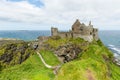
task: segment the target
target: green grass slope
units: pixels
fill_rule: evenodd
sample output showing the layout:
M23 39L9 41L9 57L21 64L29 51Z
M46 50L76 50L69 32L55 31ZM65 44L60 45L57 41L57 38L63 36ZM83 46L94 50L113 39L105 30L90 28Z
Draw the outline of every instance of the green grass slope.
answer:
M113 56L111 52L99 41L97 42L95 42L91 43L85 51L83 51L82 55L79 55L79 58L75 60L70 62L63 65L55 79L56 80L120 80L120 67L119 67L114 64L113 65L112 58ZM63 76L65 77L62 77Z
M37 54L32 55L29 59L28 59L20 65L17 65L13 67L7 68L1 71L0 74L0 80L54 80L52 79L56 76L53 74L53 70L46 68L41 61ZM51 65L58 65L59 63L58 58L57 60L56 56L52 55L54 54L48 51L42 51L42 55L46 62L47 63L49 63Z
M41 61L37 54L35 54L31 55L28 59L21 64L20 65L16 65L12 67L9 67L0 71L0 80L120 80L120 67L113 63L113 55L110 50L109 50L104 46L100 40L96 42L96 41L91 42L93 43L89 43L80 38L72 39L73 38L67 39L54 39L50 38L49 40L44 43L50 45L46 47L49 49L41 49L41 54L48 65L56 65L60 64L60 63L57 58L51 51L56 49L60 46L69 43L77 45L82 49L82 53L78 55L78 57L74 60L64 64L62 66L58 72L57 76L53 74L53 70L46 68Z

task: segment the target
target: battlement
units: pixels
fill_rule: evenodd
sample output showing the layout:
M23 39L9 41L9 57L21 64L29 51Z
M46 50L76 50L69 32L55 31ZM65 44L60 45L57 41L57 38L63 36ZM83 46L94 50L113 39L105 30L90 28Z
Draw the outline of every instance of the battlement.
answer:
M67 32L61 32L57 29L59 28L53 28L52 26L51 30L52 36L60 36L62 38L75 38L79 37L84 39L85 40L90 42L94 40L98 41L97 40L99 39L98 34L98 29L92 27L94 26L90 23L92 22L90 21L88 26L87 26L83 23L79 23L81 22L77 19L73 25L72 24L72 28L71 31Z

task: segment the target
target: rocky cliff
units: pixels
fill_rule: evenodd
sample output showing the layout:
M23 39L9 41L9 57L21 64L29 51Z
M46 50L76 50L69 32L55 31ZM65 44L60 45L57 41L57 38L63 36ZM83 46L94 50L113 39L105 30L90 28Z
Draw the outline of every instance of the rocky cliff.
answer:
M0 41L1 46L0 44L0 62L3 67L11 66L12 65L20 64L26 60L30 55L34 53L35 52L31 52L33 51L31 47L29 47L27 42L16 40L4 40Z
M34 52L33 48L29 47L31 46L26 42L8 43L1 46L0 49L0 60L2 67L11 65L10 66L10 67L3 69L1 67L0 75L0 79L3 80L118 80L120 79L120 75L119 70L120 72L120 67L114 62L114 58L112 52L105 47L103 43L100 40L96 41L89 42L84 40L80 38L67 38L53 37L49 37L45 39L45 37L41 42L41 39L36 42L35 41L35 45L38 44L38 48L36 49L42 56L46 63L52 66L61 65L61 67L58 71L58 74L54 75L53 70L46 68L38 56L39 55L33 54ZM33 46L34 47L34 42L32 42ZM19 65L14 65L17 64Z

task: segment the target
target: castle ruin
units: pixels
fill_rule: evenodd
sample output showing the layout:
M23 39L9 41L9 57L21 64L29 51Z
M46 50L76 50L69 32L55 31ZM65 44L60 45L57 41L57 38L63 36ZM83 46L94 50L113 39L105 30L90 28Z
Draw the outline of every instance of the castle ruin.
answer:
M79 23L81 22L77 19L73 25L72 26L72 30L71 30L68 32L61 32L57 29L59 28L53 28L52 26L51 31L51 35L54 36L60 36L62 38L75 38L79 37L85 40L85 41L89 41L90 42L94 40L98 41L97 40L99 39L98 34L98 29L97 28L93 28L93 25L91 23L91 21L90 21L88 26L87 26L83 23Z

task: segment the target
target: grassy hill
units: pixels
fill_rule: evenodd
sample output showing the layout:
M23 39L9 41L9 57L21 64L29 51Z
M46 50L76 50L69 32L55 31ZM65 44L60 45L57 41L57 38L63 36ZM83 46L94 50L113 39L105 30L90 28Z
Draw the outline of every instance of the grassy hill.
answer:
M100 40L96 42L96 41L91 42L93 43L89 43L80 38L74 39L52 39L52 38L50 39L43 44L48 44L48 49L42 49L41 54L45 60L49 65L56 65L61 64L58 60L56 56L53 54L52 50L56 49L60 46L69 43L77 45L82 49L82 51L78 56L77 58L72 61L66 63L62 65L57 75L54 75L52 70L45 67L36 53L35 53L32 55L25 61L21 64L10 67L7 68L0 71L0 80L120 80L120 67L113 63L113 56L112 52L107 49L102 43Z
M1 71L0 74L0 80L54 80L52 79L56 76L54 75L52 70L45 67L41 61L37 54L35 54L33 55L28 59L20 65L16 65L12 67L7 68ZM42 53L44 60L45 58L46 63L49 63L51 65L58 65L59 63L59 62L56 57L57 56L52 55L54 54L48 51L41 51L44 53Z
M105 46L98 42L99 43L90 44L87 50L82 53L82 55L79 55L79 58L75 60L68 63L64 64L56 77L55 80L119 80L120 78L120 67L116 66L112 61L113 54L112 56L112 54ZM60 77L63 76L65 77Z

